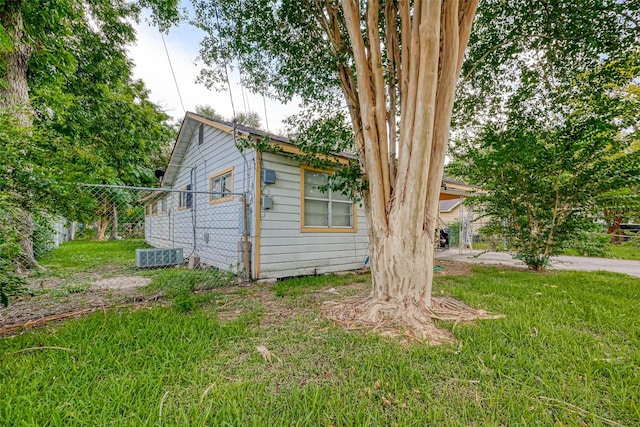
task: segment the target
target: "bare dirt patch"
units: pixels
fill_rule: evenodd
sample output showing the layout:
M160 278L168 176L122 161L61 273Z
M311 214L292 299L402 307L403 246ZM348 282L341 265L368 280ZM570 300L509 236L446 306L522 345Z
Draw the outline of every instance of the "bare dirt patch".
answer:
M65 318L67 314L78 315L123 304L144 302L150 299L139 290L152 280L148 277L132 275L131 272L105 265L94 271L77 273L69 277L54 277L48 276L30 279L28 289L34 294L13 298L8 308L0 307L0 334L18 330L15 325L35 325L60 318ZM225 287L205 291L220 294L210 303L217 305L216 312L217 318L223 322L235 320L240 316L257 309L264 311L260 324L266 327L318 310L326 302L332 301L339 302L365 298L371 288L370 282L355 281L352 283L331 288L310 290L295 298L281 297L277 296L269 284L257 284ZM446 276L471 274L472 264L438 259L436 264L445 268L435 272L436 276Z
M20 324L27 326L39 324L42 318L54 320L57 316L67 313L76 313L81 314L98 309L128 302L136 301L144 298L139 289L150 282L150 278L139 276L121 276L104 278L100 273L85 273L66 278L38 278L30 280L27 288L33 295L23 295L12 299L8 307L0 307L0 334L16 330L15 326Z
M148 285L151 281L151 279L147 277L135 276L119 276L121 277L116 277L98 280L93 284L92 288L98 290L118 290L135 289L144 286Z
M453 276L468 275L472 273L472 269L473 265L469 263L457 262L448 260L440 259L436 259L436 265L438 266L445 267L442 270L438 269L434 272L436 277L443 276Z

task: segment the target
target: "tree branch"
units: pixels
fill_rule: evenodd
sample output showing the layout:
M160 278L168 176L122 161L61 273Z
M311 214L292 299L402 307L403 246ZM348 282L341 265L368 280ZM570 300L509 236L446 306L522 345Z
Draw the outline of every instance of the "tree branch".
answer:
M364 139L364 153L367 159L365 174L366 178L371 182L369 189L371 216L377 220L374 226L382 227L386 230L388 225L387 220L381 161L376 122L375 100L372 91L372 72L368 62L363 38L361 32L360 9L358 0L342 0L342 4L345 18L345 23L350 39L358 78L357 80L358 96L362 120Z
M443 5L440 30L440 66L437 87L433 136L430 148L430 161L428 173L425 205L424 230L429 230L435 228L434 217L437 213L442 176L449 135L452 107L454 99L460 61L459 49L460 45L460 33L464 34L464 28L459 27L459 18L460 12L459 7L464 6L457 0L449 0Z
M402 119L401 124L399 146L397 188L397 199L400 203L404 203L408 170L411 157L418 83L419 51L420 47L419 32L420 17L423 3L422 1L415 3L413 20L410 16L410 6L408 0L400 2L401 10L401 28L403 44L402 49L402 60L401 107L401 113Z
M425 214L425 197L414 197L426 193L428 172L431 167L431 148L434 131L440 50L441 3L434 1L424 3L425 7L421 10L419 28L419 50L412 53L412 59L419 61L419 70L417 81L415 116L413 120L414 127L412 136L411 155L407 177L407 182L411 184L411 188L406 190L414 196L407 199L411 206L402 210L405 217L401 221L413 230L423 230Z
M474 18L478 7L479 0L461 0L458 17L458 24L459 34L458 38L459 42L458 51L458 61L456 75L456 79L459 77L470 36Z
M367 29L369 40L369 51L370 67L372 75L373 90L375 111L375 120L377 132L377 145L379 146L380 158L380 167L382 174L382 179L385 207L388 209L391 193L389 171L389 157L387 127L386 95L384 77L381 54L381 42L379 30L379 0L369 0L367 8Z
M353 125L357 145L362 155L359 156L360 165L364 170L366 165L366 159L364 155L364 140L362 132L362 124L356 87L355 78L350 68L343 58L343 54L348 54L349 50L345 48L343 42L340 30L340 25L339 10L338 6L329 0L325 0L324 6L322 0L315 0L313 4L309 4L313 14L322 29L323 29L331 43L332 52L336 62L337 71L341 81L341 89L344 95ZM323 9L326 10L328 17L324 14Z
M389 108L387 116L388 130L389 170L391 190L392 194L395 187L396 171L396 161L397 125L396 120L397 106L398 77L400 74L400 58L398 32L396 23L397 9L395 1L387 1L385 4L385 12L386 30L385 34L387 53L387 62L389 103Z

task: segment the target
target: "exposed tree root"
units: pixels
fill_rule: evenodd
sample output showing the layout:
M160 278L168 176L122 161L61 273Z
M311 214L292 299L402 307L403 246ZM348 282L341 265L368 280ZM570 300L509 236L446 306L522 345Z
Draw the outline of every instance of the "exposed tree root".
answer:
M363 299L361 297L340 302L328 301L323 304L323 311L328 318L348 329L369 329L386 336L398 336L421 341L426 341L431 345L436 345L455 342L455 338L450 331L438 328L432 320L469 321L480 319L494 319L504 317L504 315L493 315L483 310L474 309L454 299L443 297L432 297L432 307L429 308L412 300L403 300L393 299L386 301L370 297Z

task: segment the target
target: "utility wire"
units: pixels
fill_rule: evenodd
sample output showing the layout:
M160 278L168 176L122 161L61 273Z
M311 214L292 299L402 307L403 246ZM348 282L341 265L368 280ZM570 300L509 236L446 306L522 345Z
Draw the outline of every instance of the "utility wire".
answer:
M235 122L236 114L233 98L230 82L227 66L227 62L225 60L224 66L226 81L229 91L232 110L234 122ZM215 13L218 30L218 34L222 33L221 32L219 17L217 5L214 4ZM235 123L234 125L234 139L235 137Z
M267 133L268 134L270 134L267 113L266 101L265 99L264 92L262 95L264 111L265 118L265 122Z
M163 33L161 31L160 33L164 47L170 67L170 68L174 81L181 105L181 106L183 110L183 114L186 114L186 111L178 84L172 64L170 57L164 37Z
M242 98L244 109L244 113L246 114L248 113L247 108L247 101L248 101L245 97L245 91L244 86L242 82L242 73L240 76L240 82L239 82L241 90ZM248 94L247 97L248 99Z

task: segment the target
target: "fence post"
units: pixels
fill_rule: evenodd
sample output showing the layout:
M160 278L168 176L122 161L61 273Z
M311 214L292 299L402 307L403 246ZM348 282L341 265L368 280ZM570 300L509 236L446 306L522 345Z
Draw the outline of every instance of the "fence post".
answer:
M244 264L244 281L246 282L250 281L251 277L251 271L250 252L249 248L250 242L250 235L248 213L247 199L246 192L242 194L243 216L244 225L243 240L243 250L244 254L243 258Z

